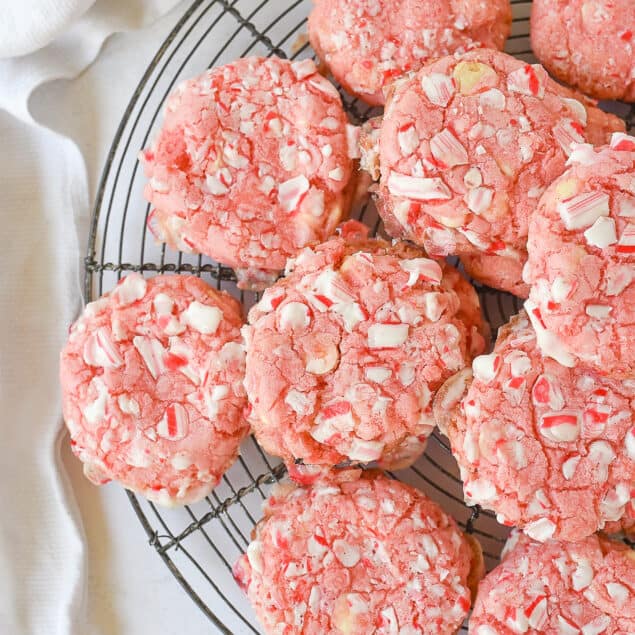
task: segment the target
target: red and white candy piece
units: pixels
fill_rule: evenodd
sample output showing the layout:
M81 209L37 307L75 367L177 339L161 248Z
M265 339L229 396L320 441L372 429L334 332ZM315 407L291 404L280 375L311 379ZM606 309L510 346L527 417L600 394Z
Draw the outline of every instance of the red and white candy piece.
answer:
M585 239L589 245L603 249L617 242L616 228L614 219L603 216L598 218L592 226L584 232Z
M507 84L510 91L519 93L528 96L536 97L540 99L544 98L545 90L544 86L538 75L534 66L528 64L523 67L516 70L509 74Z
M466 150L462 144L450 130L444 129L430 140L430 149L433 156L443 169L468 164L469 158Z
M113 297L119 304L123 306L131 304L141 299L145 296L147 288L147 282L139 273L131 273L120 282L113 292Z
M635 254L635 223L628 223L622 232L616 249L619 254Z
M422 78L422 87L428 99L435 105L442 107L446 107L449 103L456 91L454 79L446 75L438 73L433 73Z
M392 171L388 180L388 189L392 195L421 201L440 200L448 200L452 198L451 191L441 178L436 177L430 178L408 176Z
M572 442L577 440L580 434L581 422L580 413L572 410L550 411L540 417L539 430L542 435L549 440L555 442Z
M299 175L280 184L278 191L278 199L283 210L287 212L295 211L309 189L310 184L305 175Z
M570 156L573 151L573 148L578 144L584 143L585 139L584 134L584 127L578 122L568 119L563 119L552 130L554 137L567 155Z
M118 350L112 342L108 331L102 327L88 337L83 349L83 358L86 363L92 366L107 368L117 368L123 364L123 360L119 354Z
M629 135L624 133L619 133L617 132L612 135L610 146L613 150L635 152L635 137Z
M163 438L174 441L181 440L187 436L189 423L189 418L186 409L182 404L174 403L167 407L163 416L157 425L157 434Z
M396 348L404 344L408 338L409 330L409 324L374 324L368 328L368 344L369 348Z
M607 217L610 213L610 199L607 193L601 192L586 192L565 200L558 203L558 211L565 225L568 230L573 230L591 226L601 217Z

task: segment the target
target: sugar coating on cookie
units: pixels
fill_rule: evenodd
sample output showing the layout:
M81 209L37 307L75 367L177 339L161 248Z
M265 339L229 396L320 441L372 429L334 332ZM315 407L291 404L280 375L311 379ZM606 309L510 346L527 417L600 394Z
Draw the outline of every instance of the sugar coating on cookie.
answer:
M248 431L244 387L244 352L239 331L243 322L239 304L227 294L216 290L194 276L168 275L146 279L132 272L121 280L114 290L86 306L82 315L72 326L60 362L64 418L70 434L73 451L83 463L86 476L97 485L114 480L160 504L171 505L191 503L206 496L237 457L239 444Z
M460 468L466 502L493 510L502 524L520 527L535 540L559 539L573 541L581 539L604 527L606 521L620 521L635 498L635 423L633 413L635 381L611 378L580 367L571 369L541 355L528 318L523 312L500 330L493 353L475 358L471 372L464 371L447 382L439 392L434 406L438 424L447 435Z
M536 634L573 635L624 635L635 632L635 552L626 545L598 536L592 536L575 543L552 541L543 544L532 541L521 534L513 534L503 554L503 561L481 581L469 624L470 635Z
M473 356L484 349L483 326L476 294L468 283L459 284L450 267L429 258L420 250L404 243L390 244L382 240L364 238L368 229L354 221L343 227L343 235L303 251L295 261L292 272L265 291L261 301L250 310L248 326L244 328L247 356L246 387L251 406L251 424L257 439L266 451L289 460L302 459L306 464L335 465L343 461L366 462L379 461L382 465L394 467L410 464L416 459L435 425L431 408L435 390L451 375L470 363Z
M630 0L532 0L531 39L533 51L544 66L557 78L598 99L608 99L635 102L635 4Z
M635 138L616 133L609 147L595 149L588 145L577 146L569 161L570 168L547 189L530 221L528 246L529 259L524 278L531 284L530 303L526 306L539 335L539 341L544 354L552 356L563 364L572 365L578 360L605 373L635 377Z
M148 181L144 194L153 207L148 223L156 238L181 251L205 254L236 269L242 286L259 288L273 281L288 259L311 241L322 240L330 235L347 210L351 196L349 184L353 169L354 129L348 125L339 94L333 85L318 73L312 59L292 62L283 59L250 57L213 69L180 85L168 98L162 126L153 144L140 155Z
M344 2L337 0L316 0L308 21L309 36L312 45L338 82L350 92L371 105L384 105L386 89L393 81L405 73L418 70L431 60L447 55L481 47L502 50L511 29L512 12L509 0L491 0L485 3L480 0L436 0L392 2L388 0L355 0Z
M379 138L379 167L381 175L378 194L378 206L387 230L392 236L406 238L424 246L430 255L493 255L514 261L517 273L525 262L528 220L545 188L565 170L565 164L573 142L607 143L612 131L624 131L624 122L614 116L603 113L575 93L556 84L540 66L532 66L503 53L490 50L480 50L435 61L416 74L397 83L387 104ZM513 291L507 267L497 286Z
M290 635L297 632L312 635L342 634L354 635L402 633L406 634L453 635L459 628L471 606L471 590L482 574L482 556L475 542L463 535L452 518L419 491L376 472L345 470L319 481L310 488L279 486L265 504L264 518L256 527L252 542L234 568L235 577L246 592L266 633Z

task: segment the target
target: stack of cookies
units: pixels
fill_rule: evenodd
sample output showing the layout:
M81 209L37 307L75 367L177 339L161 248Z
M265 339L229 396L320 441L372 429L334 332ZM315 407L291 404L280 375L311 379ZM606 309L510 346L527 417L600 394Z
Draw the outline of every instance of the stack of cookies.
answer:
M469 629L476 635L539 633L597 635L635 633L635 558L630 547L606 534L632 535L635 513L635 139L626 135L623 121L600 110L592 99L553 81L541 66L527 64L501 52L510 31L511 7L508 1L373 0L317 0L309 21L309 36L326 69L344 88L370 105L384 106L383 114L356 128L346 118L339 93L312 61L247 57L182 83L167 101L162 129L140 158L148 178L149 227L158 240L180 251L204 254L234 269L239 288L263 292L245 324L239 303L194 276L126 276L113 291L89 305L72 328L60 361L64 414L74 450L95 484L114 480L162 505L190 504L208 495L238 455L240 443L251 430L262 449L286 462L291 480L274 488L246 554L235 564L235 578L248 595L267 634L453 635L474 606ZM592 96L635 100L635 6L631 1L535 0L531 41L549 72ZM381 471L412 466L436 427L446 434L459 467L467 503L491 510L502 525L515 527L500 565L485 577L481 549L435 501ZM461 273L442 259L457 255L472 280L526 299L524 310L501 328L492 350L476 291ZM357 201L371 193L391 241L369 237L369 228L347 218Z

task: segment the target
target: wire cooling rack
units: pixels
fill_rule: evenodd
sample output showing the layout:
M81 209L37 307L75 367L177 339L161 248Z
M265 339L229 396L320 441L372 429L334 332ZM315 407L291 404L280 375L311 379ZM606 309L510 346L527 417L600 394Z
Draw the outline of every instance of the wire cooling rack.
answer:
M125 272L140 271L147 276L168 272L195 274L237 296L247 309L258 296L237 291L233 271L206 258L183 254L155 245L145 226L149 208L142 196L144 181L137 159L140 149L146 146L160 124L162 107L169 92L181 80L245 55L274 55L297 58L314 55L305 36L310 0L196 0L185 10L147 68L131 98L112 143L97 194L85 263L85 296L86 302L112 288ZM239 459L212 494L200 503L176 510L163 510L128 491L128 495L152 546L196 604L222 633L231 635L260 633L254 614L231 576L231 566L246 548L252 528L261 516L261 505L273 483L285 475L284 465L266 455L251 437L243 445ZM428 493L481 541L489 569L496 564L507 530L496 523L492 514L464 506L458 471L444 439L435 433L431 438L425 455L411 468L394 475ZM485 314L494 330L519 309L519 302L511 296L477 285ZM514 26L506 51L528 61L532 61L528 35L531 2L514 1ZM361 122L373 114L366 106L343 93L344 104L353 122ZM372 205L358 210L356 214L378 234L382 229ZM631 130L635 129L635 107L611 103L606 107L625 118Z

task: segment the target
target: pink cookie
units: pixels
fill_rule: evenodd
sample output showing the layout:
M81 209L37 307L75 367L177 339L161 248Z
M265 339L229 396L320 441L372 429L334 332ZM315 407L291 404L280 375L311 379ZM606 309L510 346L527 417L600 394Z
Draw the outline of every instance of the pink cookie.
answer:
M529 286L522 280L523 262L508 257L481 253L482 254L464 255L460 259L466 272L472 279L495 289L502 289L518 297L525 298L529 296Z
M406 238L424 246L430 255L497 256L500 263L485 281L492 286L519 293L526 292L519 274L525 261L528 220L545 188L564 171L571 144L577 141L607 142L613 130L624 130L624 123L616 117L601 112L582 97L556 84L541 67L528 65L506 54L491 50L481 50L438 60L411 77L397 83L387 104L379 138L379 165L381 176L378 194L379 211L391 236ZM373 172L372 154L365 150L364 164Z
M609 378L582 368L567 368L540 354L534 333L526 314L522 313L501 329L493 353L476 358L473 363L473 380L468 369L448 381L439 392L434 406L438 424L448 437L461 471L466 501L493 510L502 524L520 526L532 538L542 541L552 538L570 541L579 540L602 528L607 521L616 521L623 517L635 493L635 422L633 414L635 382Z
M203 253L235 269L243 287L261 288L274 280L290 256L296 255L307 243L327 238L348 211L353 187L349 185L354 169L348 146L354 147L354 129L348 125L337 89L318 73L312 60L293 62L280 59L251 57L209 71L184 83L168 98L163 126L151 148L140 155L149 181L144 192L153 207L148 226L158 239L183 252Z
M532 286L527 309L537 331L542 351L565 365L573 366L577 359L607 374L635 377L635 138L616 133L610 146L596 150L586 145L577 147L569 161L570 169L548 188L530 222L528 248L530 256L524 277Z
M534 52L543 65L558 79L569 84L598 99L611 99L635 102L635 3L631 0L532 0L531 39Z
M471 593L483 572L482 555L477 543L461 532L453 519L418 490L376 472L338 471L307 489L280 485L265 504L264 518L256 527L251 545L234 567L235 577L246 592L266 633L280 635L336 635L400 634L451 635L457 632L471 606Z
M565 543L553 541L543 544L532 541L520 534L512 534L501 564L488 574L480 584L469 626L470 635L544 634L549 635L624 635L635 632L635 552L625 545L594 535L576 543Z
M511 28L512 13L509 0L450 0L403 0L397 3L386 0L314 0L315 5L308 22L311 44L338 82L350 92L371 105L384 105L386 88L397 78L410 71L417 71L431 60L454 53L482 47L502 50Z
M301 459L307 464L332 466L344 461L373 462L394 468L411 464L421 452L435 424L432 414L432 397L442 383L484 349L483 324L474 289L460 285L451 268L424 257L424 252L401 242L393 245L381 240L364 238L368 229L353 221L344 226L344 235L304 250L295 261L293 272L265 291L261 301L251 311L245 333L247 353L246 389L252 408L250 424L263 449L288 461ZM444 279L443 270L452 272Z
M240 336L242 322L240 305L226 293L217 291L195 276L157 276L147 280L133 272L122 279L114 290L86 306L83 314L71 328L68 341L61 355L60 367L64 418L70 433L72 449L84 464L85 475L97 485L114 480L162 505L187 504L201 499L208 494L237 457L239 444L248 431L245 418L247 405L243 387L244 357Z

